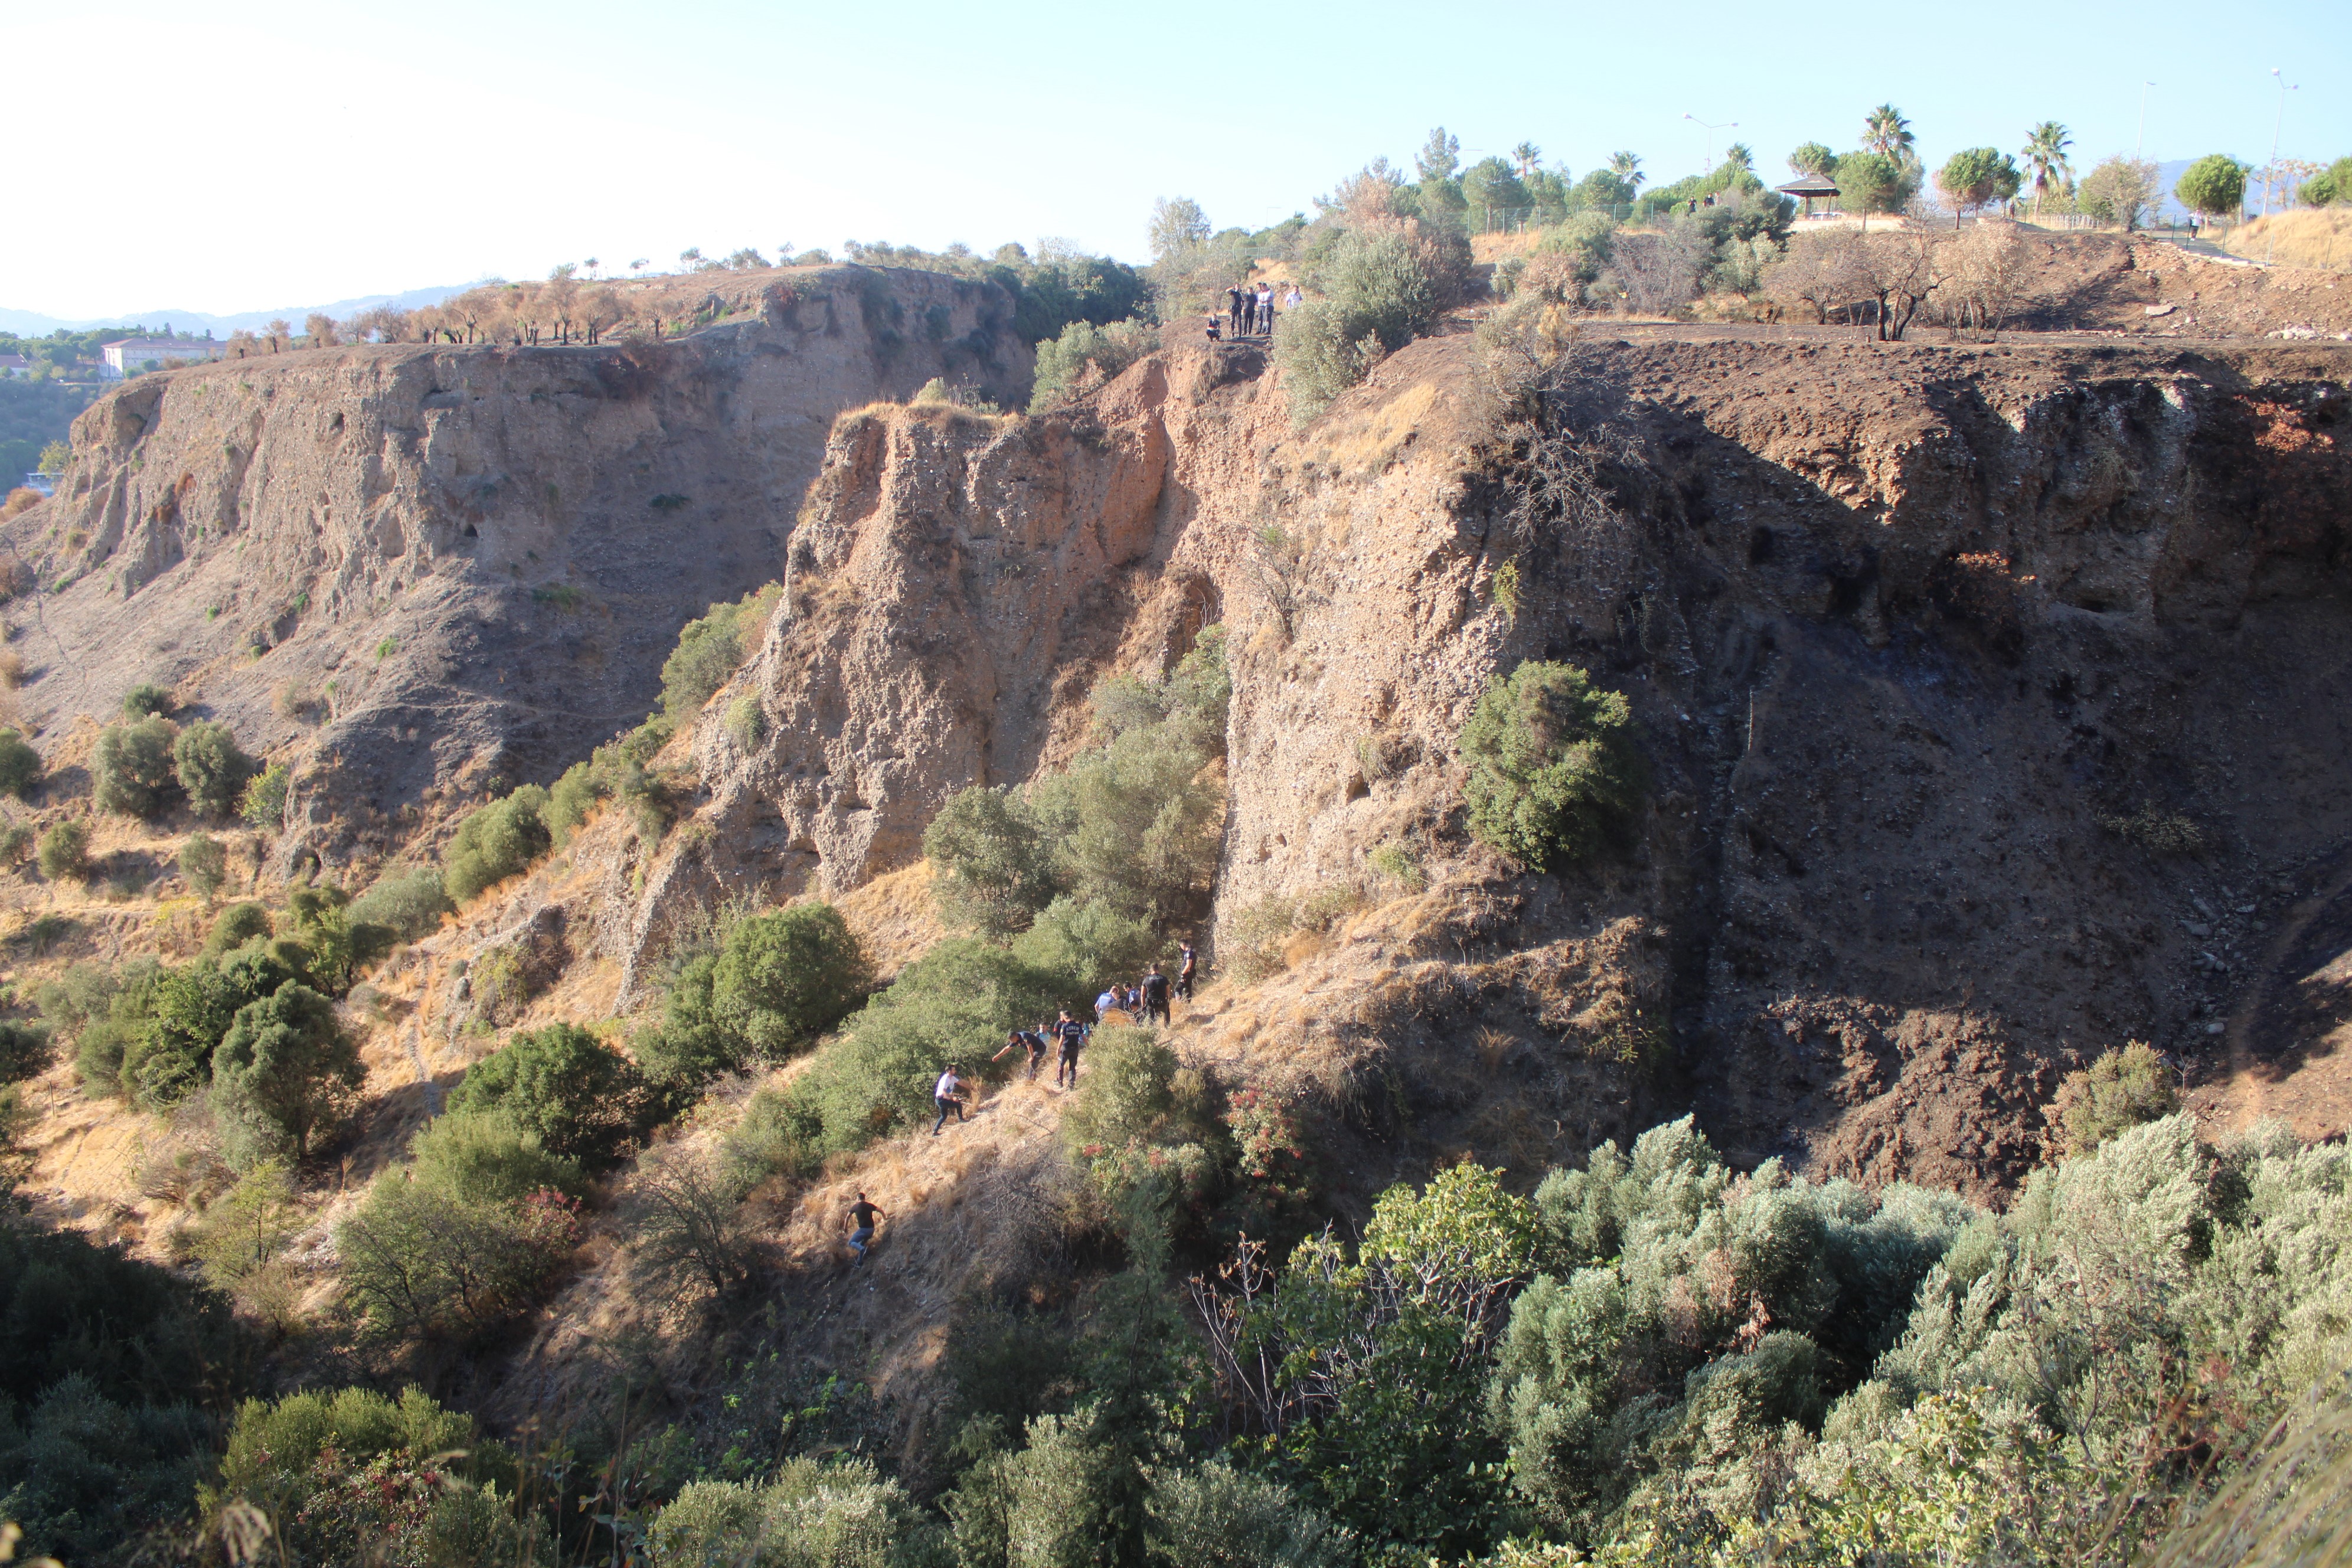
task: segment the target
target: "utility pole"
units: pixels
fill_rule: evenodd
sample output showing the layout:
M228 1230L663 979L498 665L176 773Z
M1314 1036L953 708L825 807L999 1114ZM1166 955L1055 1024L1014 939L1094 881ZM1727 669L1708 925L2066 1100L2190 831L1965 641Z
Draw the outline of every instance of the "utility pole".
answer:
M2273 140L2269 164L2264 171L2263 206L2261 216L2267 217L2272 182L2276 176L2278 149L2283 125L2284 109L2288 92L2299 89L2299 84L2284 84L2280 68L2273 68L2271 72L2280 89L2278 106L2274 122ZM2272 243L2274 249L2274 236Z
M1735 121L1715 124L1700 121L1694 115L1686 112L1684 118L1692 122L1700 124L1706 132L1706 163L1701 172L1705 174L1712 172L1712 132L1717 129L1737 129L1738 122Z

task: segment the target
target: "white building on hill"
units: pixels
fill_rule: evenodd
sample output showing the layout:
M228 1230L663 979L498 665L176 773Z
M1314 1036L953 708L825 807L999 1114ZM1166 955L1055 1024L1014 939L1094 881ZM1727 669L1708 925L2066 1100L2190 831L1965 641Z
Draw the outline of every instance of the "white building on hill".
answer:
M209 340L194 341L173 338L142 338L120 339L100 345L109 378L120 378L145 368L151 361L162 366L218 358L222 346Z

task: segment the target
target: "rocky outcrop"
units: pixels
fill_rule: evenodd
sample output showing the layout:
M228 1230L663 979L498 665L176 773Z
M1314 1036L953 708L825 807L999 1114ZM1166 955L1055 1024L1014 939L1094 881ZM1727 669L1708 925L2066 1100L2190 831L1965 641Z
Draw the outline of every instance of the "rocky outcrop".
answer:
M654 704L660 666L684 621L780 575L786 542L837 413L878 398L905 398L935 375L1013 401L1025 395L1030 353L1011 329L1011 301L995 287L924 272L837 267L756 275L712 289L685 337L601 346L356 346L244 358L139 379L90 407L76 424L73 468L57 499L10 521L0 543L36 567L41 591L7 613L30 679L18 701L35 726L58 733L74 715L110 716L128 687L147 680L175 686L184 704L231 721L247 746L299 760L289 842L328 857L382 855L425 819L508 784L547 779Z
M1907 1172L1981 1190L2013 1178L2035 1152L2039 1102L2085 1053L2146 1037L2194 1063L2238 994L2237 960L2197 936L2194 907L2244 904L2352 834L2352 727L2333 698L2344 653L2345 533L2352 490L2332 361L2279 349L2200 355L2081 348L1885 346L1818 338L1785 343L1592 345L1530 387L1499 388L1475 371L1467 339L1414 344L1302 436L1290 433L1278 387L1245 351L1179 352L1149 363L1065 415L1011 424L907 411L842 425L793 544L792 588L761 649L687 742L709 795L611 934L631 956L651 952L681 912L721 895L836 892L917 858L922 823L953 788L1024 779L1076 742L1090 679L1108 668L1164 667L1207 618L1228 626L1235 682L1220 921L1268 897L1350 885L1381 898L1367 851L1384 845L1466 875L1453 738L1483 685L1524 658L1571 658L1633 697L1652 761L1651 805L1626 861L1563 879L1487 872L1478 917L1425 915L1454 946L1451 981L1415 980L1411 1005L1357 1007L1325 959L1295 1049L1440 1049L1484 1026L1521 1039L1612 996L1656 1002L1672 1049L1648 1066L1616 1035L1624 1101L1645 1114L1691 1104L1743 1159L1779 1153L1874 1178ZM1557 952L1581 975L1612 929L1669 952L1656 984L1554 984L1496 954ZM1358 994L1444 952L1365 940Z

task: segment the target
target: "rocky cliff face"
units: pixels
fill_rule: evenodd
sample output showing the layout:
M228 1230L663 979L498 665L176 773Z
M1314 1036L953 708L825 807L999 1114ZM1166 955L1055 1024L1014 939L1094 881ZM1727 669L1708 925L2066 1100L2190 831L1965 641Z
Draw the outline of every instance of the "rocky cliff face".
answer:
M175 687L184 704L229 720L250 749L300 759L289 847L364 859L397 845L419 813L429 818L499 784L546 779L654 704L661 663L685 620L779 575L786 542L837 413L878 398L905 398L935 375L1013 401L1026 395L1030 353L1011 330L1011 303L996 288L911 270L810 268L729 280L700 301L699 330L668 341L594 347L362 346L248 358L142 378L104 398L77 421L71 474L57 499L12 521L0 543L27 563L42 590L8 611L30 679L18 699L25 717L54 738L79 714L108 719L129 686L150 679Z
M2146 1037L2196 1062L2220 1039L2264 911L2352 833L2343 775L2352 729L2333 695L2347 658L2344 556L2352 481L2332 360L2286 349L2205 355L2079 348L1888 348L1825 338L1780 343L1594 345L1529 386L1496 387L1460 338L1415 344L1302 437L1290 434L1278 387L1244 350L1168 353L1065 414L1025 423L898 410L838 426L792 550L791 590L760 648L687 742L709 794L696 819L667 842L635 902L614 879L606 940L642 958L686 911L736 891L835 893L919 857L921 826L953 788L1024 779L1077 742L1086 687L1108 668L1165 666L1209 619L1229 626L1235 683L1220 922L1265 898L1351 884L1377 909L1294 973L1284 1054L1361 1064L1385 1053L1434 1107L1450 1094L1435 1064L1481 1029L1496 1047L1488 1102L1525 1073L1620 1105L1627 1121L1691 1103L1742 1158L1780 1153L1878 1178L1904 1172L1979 1188L2014 1177L2032 1152L2037 1105L2085 1053ZM1653 765L1651 805L1628 859L1565 879L1516 876L1461 838L1454 736L1485 682L1529 657L1574 659L1633 697ZM1403 900L1365 860L1384 844L1421 859L1438 890ZM1667 1060L1621 1060L1633 1014L1664 1022ZM1271 1011L1203 1031L1216 1049L1275 1033ZM1550 1119L1554 1157L1610 1125Z

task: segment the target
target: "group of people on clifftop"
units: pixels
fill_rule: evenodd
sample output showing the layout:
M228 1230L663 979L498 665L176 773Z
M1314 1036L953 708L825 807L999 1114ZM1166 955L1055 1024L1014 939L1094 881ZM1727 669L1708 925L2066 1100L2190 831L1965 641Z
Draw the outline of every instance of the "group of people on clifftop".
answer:
M1227 309L1223 318L1212 311L1206 319L1206 336L1212 341L1242 340L1271 337L1276 314L1276 291L1273 282L1262 281L1254 287L1244 282L1226 289ZM1280 300L1281 309L1291 309L1303 302L1303 293L1295 282L1288 285Z
M992 1064L1018 1049L1027 1053L1026 1079L1034 1082L1049 1052L1056 1056L1055 1085L1058 1090L1076 1090L1082 1051L1097 1027L1111 1022L1114 1012L1123 1016L1118 1021L1170 1023L1171 995L1192 998L1200 961L1191 942L1181 942L1177 970L1172 981L1154 961L1135 986L1108 985L1095 1000L1096 1023L1086 1023L1063 1007L1055 1020L1011 1031L1003 1046L991 1058ZM950 1062L934 1082L933 1099L937 1113L931 1135L940 1136L950 1114L961 1123L965 1120L966 1085L961 1062ZM849 1244L859 1264L865 1262L882 1211L861 1191L848 1209Z

